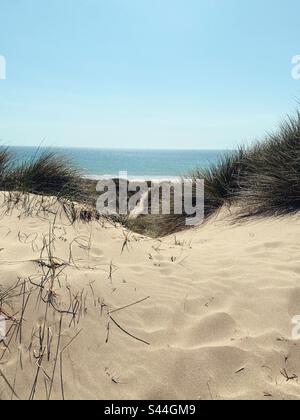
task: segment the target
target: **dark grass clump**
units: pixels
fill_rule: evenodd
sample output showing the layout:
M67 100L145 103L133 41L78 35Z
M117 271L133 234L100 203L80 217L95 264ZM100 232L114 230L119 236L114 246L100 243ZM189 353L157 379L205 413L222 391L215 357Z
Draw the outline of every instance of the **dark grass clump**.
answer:
M81 174L66 158L51 151L46 151L28 161L20 162L12 168L7 177L6 184L8 189L22 192L48 196L55 196L59 198L63 198L74 200L82 197L83 192L81 186L80 178Z
M191 178L195 181L200 179L204 180L205 203L204 208L205 217L207 218L213 214L225 204L233 204L237 198L241 187L240 183L246 169L245 156L246 158L246 150L241 146L237 151L228 152L221 157L217 163L213 164L206 168L196 170L191 174Z
M7 148L2 147L0 150L0 189L5 189L6 184L8 175L11 168L11 159L12 157L10 153Z
M37 150L35 156L27 160L23 160L8 151L8 149L3 148L0 152L0 192L9 193L5 195L5 202L10 210L15 206L23 204L25 210L27 215L35 208L33 196L30 200L28 194L38 195L44 197L55 197L62 205L70 221L74 222L78 219L86 221L90 221L98 218L95 207L96 198L96 190L95 183L84 179L80 170L75 167L72 162L62 155L51 150L43 151ZM42 201L41 209L47 210L46 202ZM48 205L50 211L51 204Z
M293 118L289 118L286 122L282 124L278 132L269 136L265 142L255 145L248 153L245 160L246 170L241 179L241 187L239 195L242 216L248 217L255 216L279 216L300 211L300 112Z

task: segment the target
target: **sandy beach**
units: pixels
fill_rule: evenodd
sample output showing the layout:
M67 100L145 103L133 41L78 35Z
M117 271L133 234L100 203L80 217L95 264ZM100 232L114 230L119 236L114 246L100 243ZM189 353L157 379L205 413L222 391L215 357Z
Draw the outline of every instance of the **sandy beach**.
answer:
M292 340L292 318L300 313L299 258L300 216L292 216L279 219L254 220L233 225L229 211L224 209L202 227L158 240L151 239L126 231L123 227L102 221L70 224L60 205L54 202L46 212L42 211L38 197L31 206L30 214L25 213L23 203L9 212L3 205L0 223L0 248L2 311L6 319L7 337L0 345L0 381L1 399L201 399L299 399L299 342Z

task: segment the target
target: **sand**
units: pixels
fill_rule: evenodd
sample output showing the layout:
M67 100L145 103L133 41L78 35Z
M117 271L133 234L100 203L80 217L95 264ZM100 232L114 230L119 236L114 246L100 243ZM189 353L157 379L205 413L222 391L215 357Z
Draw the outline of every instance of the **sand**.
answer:
M200 228L159 240L154 240L131 233L120 226L114 226L107 222L77 223L70 225L59 205L54 204L55 214L25 214L22 206L0 217L0 257L2 290L18 283L18 292L2 305L2 312L14 319L7 320L7 327L11 329L5 342L0 345L0 399L7 399L203 399L298 399L300 395L298 377L300 373L300 342L292 339L292 318L300 313L300 216L259 220L233 225L226 209ZM45 251L40 254L44 244L50 243L56 264L53 285L47 276L49 260ZM59 313L67 310L77 315ZM135 305L116 310L139 301ZM16 323L23 318L21 327Z

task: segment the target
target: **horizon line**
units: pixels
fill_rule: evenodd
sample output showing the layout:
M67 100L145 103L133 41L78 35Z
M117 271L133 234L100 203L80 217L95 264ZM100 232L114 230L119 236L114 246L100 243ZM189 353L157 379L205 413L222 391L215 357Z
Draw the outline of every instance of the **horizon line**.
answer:
M32 145L14 145L8 146L4 145L1 147L15 148L25 148L48 149L64 149L93 150L128 151L228 151L234 150L234 148L194 148L147 148L127 147L129 148L123 147L108 147L86 146L88 147L80 146L54 146Z

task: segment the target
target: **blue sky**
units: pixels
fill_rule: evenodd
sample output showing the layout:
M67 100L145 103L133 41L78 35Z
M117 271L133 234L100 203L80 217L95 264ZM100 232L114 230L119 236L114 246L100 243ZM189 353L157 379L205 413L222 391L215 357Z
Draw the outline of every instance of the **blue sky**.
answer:
M144 148L180 148L199 149L230 148L239 143L259 138L277 127L278 123L287 113L295 110L300 93L300 82L291 77L292 57L300 53L300 0L64 0L1 0L0 17L0 54L6 57L7 80L0 80L0 142L10 145L37 145L41 143L52 146Z

